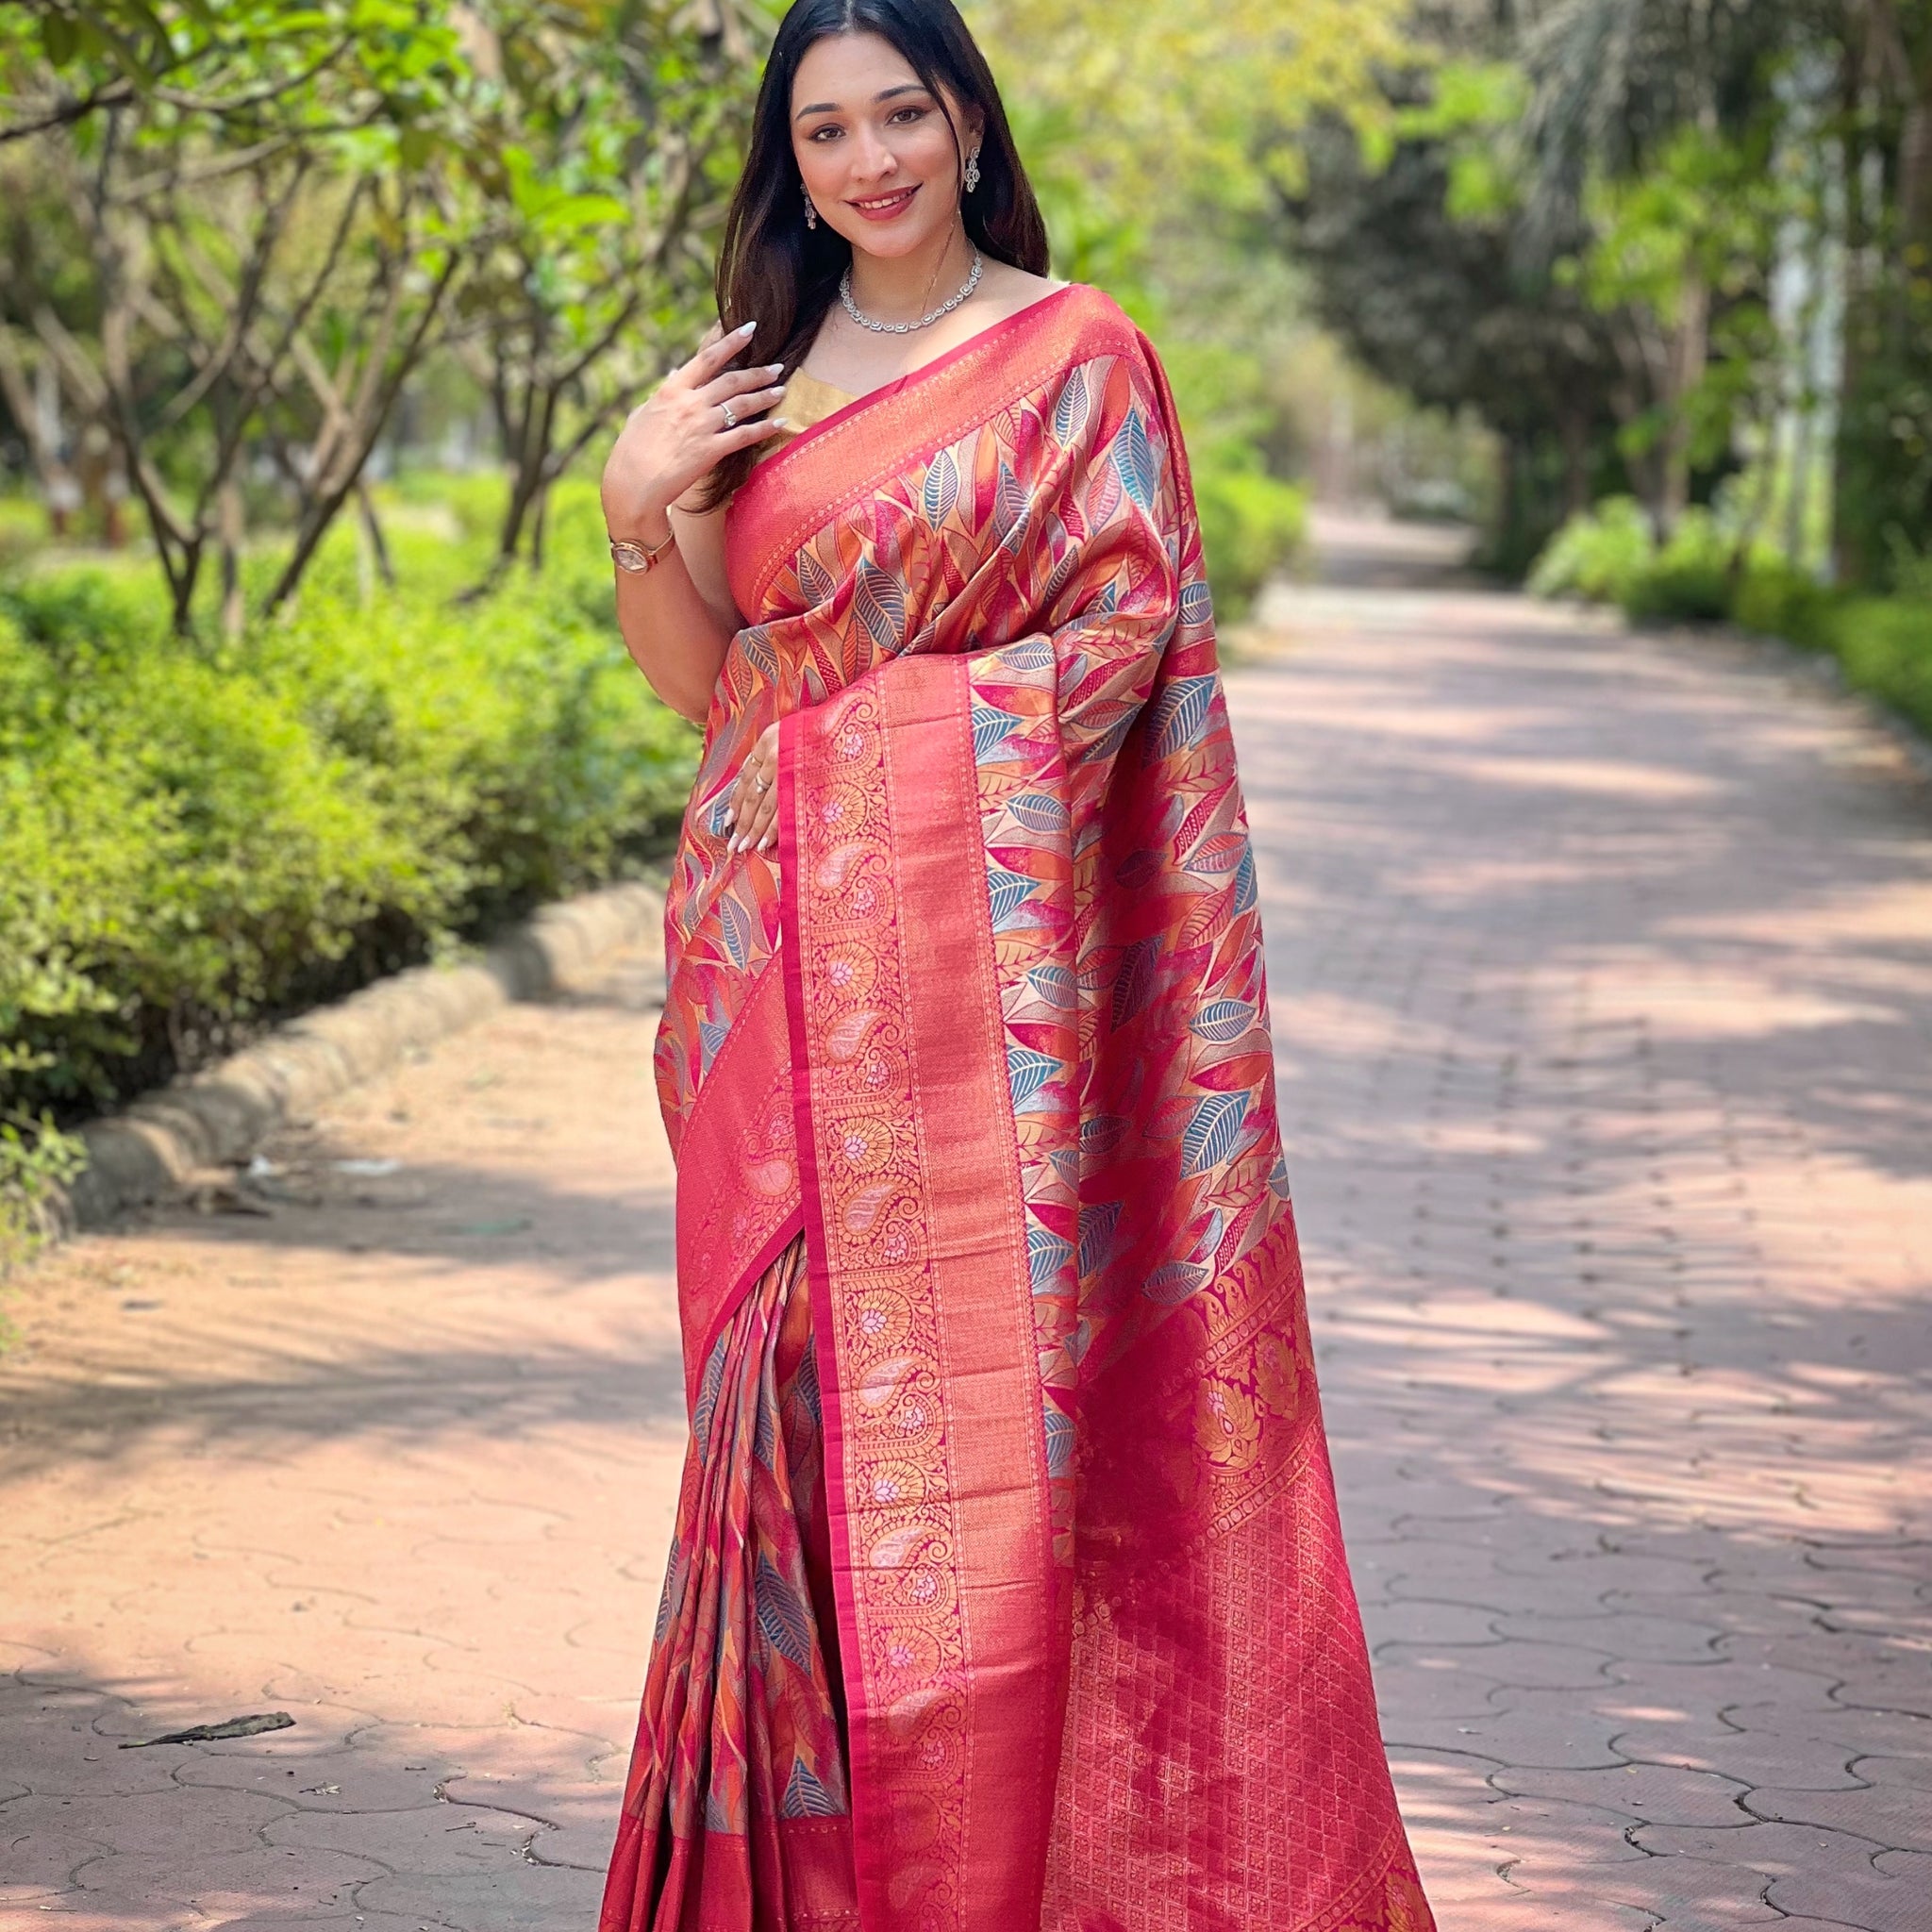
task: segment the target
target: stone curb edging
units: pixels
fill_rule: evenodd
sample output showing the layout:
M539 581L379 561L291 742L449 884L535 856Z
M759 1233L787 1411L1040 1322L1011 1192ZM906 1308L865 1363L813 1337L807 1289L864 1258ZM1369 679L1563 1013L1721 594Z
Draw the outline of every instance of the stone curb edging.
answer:
M410 969L278 1027L254 1046L132 1102L124 1111L81 1128L89 1166L75 1181L41 1205L50 1240L101 1225L126 1209L180 1195L198 1170L244 1162L271 1133L341 1092L393 1067L407 1055L475 1024L511 1002L543 997L575 969L662 924L665 905L662 880L646 879L603 890L547 908L504 935L473 963Z

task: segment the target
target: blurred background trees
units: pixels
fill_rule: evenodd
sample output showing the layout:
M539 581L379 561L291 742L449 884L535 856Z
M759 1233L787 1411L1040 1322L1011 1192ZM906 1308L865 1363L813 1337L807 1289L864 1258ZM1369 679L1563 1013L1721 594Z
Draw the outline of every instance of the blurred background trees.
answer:
M1793 571L1891 589L1932 540L1928 248L1932 240L1932 12L1893 0L1466 0L1419 10L1407 58L1379 75L1390 119L1321 134L1306 192L1283 200L1281 241L1311 275L1311 308L1365 365L1419 400L1468 411L1501 439L1491 555L1522 570L1565 517L1606 496L1638 501L1660 549L1674 541L1692 507L1716 511L1740 562L1770 540ZM1528 363L1494 395L1499 366L1523 354Z
M612 633L593 478L605 436L710 319L710 258L777 0L39 0L0 8L0 1202L53 1144L41 1130L212 1054L264 1020L444 944L537 899L641 864L667 834L691 739L636 685ZM1001 77L1049 219L1058 273L1108 288L1160 341L1187 425L1217 603L1230 622L1294 555L1310 494L1479 524L1486 560L1547 591L1616 598L1640 616L1738 617L1837 653L1854 678L1932 722L1932 14L1922 0L963 0Z
M549 489L706 312L708 242L754 70L762 21L732 5L589 0L319 0L306 7L209 0L56 0L0 15L0 395L48 502L63 524L78 509L117 536L122 495L140 505L180 631L193 627L210 558L219 562L219 614L231 635L247 620L241 559L258 521L287 536L257 607L271 610L291 597L338 515L355 501L387 568L366 473L385 438L401 457L396 408L408 391L468 375L512 482L497 541L502 560L540 546Z

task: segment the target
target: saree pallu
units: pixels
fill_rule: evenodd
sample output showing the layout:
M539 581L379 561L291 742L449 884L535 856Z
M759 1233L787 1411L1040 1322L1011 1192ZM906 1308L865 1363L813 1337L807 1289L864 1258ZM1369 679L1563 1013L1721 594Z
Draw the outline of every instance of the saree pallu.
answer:
M604 1932L745 1932L821 1924L910 1932L1421 1932L1432 1926L1393 1799L1326 1460L1275 1102L1254 863L1236 774L1193 504L1171 398L1152 347L1105 296L1071 287L818 425L754 472L728 516L728 571L747 625L728 652L675 864L667 918L671 980L656 1070L679 1167L677 1265L694 1442L604 1920ZM776 863L729 852L724 814L744 756L781 720Z

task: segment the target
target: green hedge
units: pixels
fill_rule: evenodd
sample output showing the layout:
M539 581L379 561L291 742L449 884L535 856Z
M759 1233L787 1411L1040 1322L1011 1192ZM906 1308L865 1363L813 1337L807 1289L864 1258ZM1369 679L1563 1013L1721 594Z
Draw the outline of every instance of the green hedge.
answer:
M1243 620L1263 585L1294 558L1306 539L1307 501L1303 491L1263 472L1254 459L1219 458L1209 450L1196 467L1193 479L1207 565L1217 615L1224 624Z
M593 488L564 486L552 507L547 565L467 604L458 595L481 575L502 494L491 478L408 478L384 491L384 514L402 588L372 591L369 556L345 524L312 571L297 611L230 644L173 637L149 566L136 558L33 570L0 578L0 1120L83 1117L222 1051L264 1023L350 989L552 896L631 872L667 840L690 780L696 735L653 698L625 656L610 617L608 570ZM1233 620L1302 540L1303 496L1249 466L1207 461L1197 482L1217 606Z
M107 568L49 572L0 583L0 1118L50 1108L73 1119L224 1048L254 1025L363 982L547 897L633 871L668 836L689 782L695 735L651 696L624 653L609 616L608 566L593 491L573 489L553 508L552 565L464 606L450 594L481 567L472 524L440 507L411 532L404 505L391 536L405 588L365 595L353 534L337 542L306 590L299 613L229 646L190 643L169 636L148 576Z
M1877 699L1932 735L1932 602L1907 597L1881 598L1838 592L1771 554L1755 553L1740 565L1734 546L1701 510L1689 514L1669 545L1659 549L1641 510L1626 499L1615 499L1571 522L1551 542L1531 571L1530 589L1543 595L1574 594L1620 605L1634 620L1724 621L1836 657L1849 684Z
M1536 559L1527 581L1533 593L1549 596L1568 594L1620 605L1634 621L1712 622L1727 617L1734 588L1735 547L1704 508L1687 510L1668 544L1658 548L1648 514L1631 498L1612 498L1565 525Z

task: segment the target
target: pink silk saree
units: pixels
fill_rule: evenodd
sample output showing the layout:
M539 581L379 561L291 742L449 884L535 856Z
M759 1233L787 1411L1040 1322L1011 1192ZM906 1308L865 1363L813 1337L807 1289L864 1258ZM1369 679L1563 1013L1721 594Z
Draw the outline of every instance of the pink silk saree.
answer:
M658 1085L678 1159L677 1261L694 1445L602 1925L605 1932L1431 1932L1396 1808L1334 1505L1274 1092L1257 891L1183 449L1163 375L1147 341L1105 296L1072 287L817 425L754 472L728 517L729 575L747 619L722 674L672 883ZM743 757L781 719L780 846L774 861L728 852L723 815Z

